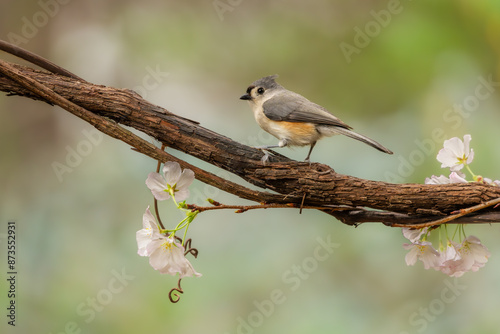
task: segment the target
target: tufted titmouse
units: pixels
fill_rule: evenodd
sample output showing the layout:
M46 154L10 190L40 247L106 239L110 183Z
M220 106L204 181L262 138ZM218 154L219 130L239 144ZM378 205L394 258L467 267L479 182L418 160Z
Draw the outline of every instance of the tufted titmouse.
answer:
M262 129L279 139L279 145L258 147L263 150L271 148L290 146L303 146L310 145L310 149L305 161L309 161L311 153L317 141L323 137L342 134L365 143L387 154L394 153L372 139L352 131L350 126L346 124L319 105L312 102L300 95L284 88L275 81L278 75L272 75L260 79L252 83L247 89L246 93L239 98L243 100L247 100L254 114L255 119ZM268 159L266 151L263 161Z

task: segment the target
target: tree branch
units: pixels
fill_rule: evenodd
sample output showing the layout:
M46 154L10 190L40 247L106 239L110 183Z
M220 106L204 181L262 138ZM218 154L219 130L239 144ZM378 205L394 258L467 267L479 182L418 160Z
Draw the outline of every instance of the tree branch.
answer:
M262 151L243 145L201 126L196 122L174 114L143 99L133 91L96 85L71 76L46 72L19 65L11 64L0 60L0 90L12 95L18 95L58 105L91 124L101 131L132 146L135 150L161 162L178 161L182 167L192 169L199 180L242 198L262 203L283 204L291 203L297 206L316 207L350 225L371 221L382 222L388 226L413 225L427 223L447 215L451 212L500 198L500 187L477 183L440 185L398 184L366 180L336 173L332 168L323 164L298 162L276 153L267 165L261 164ZM118 124L129 126L157 139L168 147L181 151L221 168L261 188L275 192L253 190L215 175L181 160L158 148L127 130ZM458 223L489 223L500 220L499 211L491 207L482 210L480 214L462 217L451 222ZM382 210L386 212L367 210L363 208Z
M6 42L0 39L0 49L6 52L16 56L51 72L76 79L82 81L86 81L81 78L61 67L40 56L33 53L29 51L12 44Z

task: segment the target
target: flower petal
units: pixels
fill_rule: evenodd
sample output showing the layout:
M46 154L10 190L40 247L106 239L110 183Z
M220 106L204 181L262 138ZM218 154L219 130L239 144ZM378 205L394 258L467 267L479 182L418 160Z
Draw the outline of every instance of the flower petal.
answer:
M187 189L182 189L180 190L175 192L175 197L178 202L180 202L188 198L190 194L190 191Z
M151 233L145 229L143 229L136 232L136 239L138 247L138 255L143 256L147 256L147 247L148 245L151 241Z
M474 152L472 148L470 151L470 152L467 157L466 163L469 164L473 161L474 157Z
M418 229L402 228L402 230L403 236L411 242L413 243L419 240L421 236L425 233L426 233L428 228L427 227L422 229Z
M456 173L458 172L452 172L450 175L449 180L450 178L451 183L468 183L468 181L463 177L458 174Z
M143 219L142 226L143 224L143 229L146 229L151 227L149 222L150 220L154 220L154 218L148 206L144 214L143 215Z
M168 252L169 244L170 242L168 238L162 238L155 240L150 243L147 248L148 253L150 253L149 260L151 266L156 270L162 269L167 265L169 261Z
M426 269L439 267L442 263L440 254L433 248L431 243L426 241L421 241L411 244L404 244L403 247L410 250L405 257L406 265L414 265L417 259L419 259L423 262L425 270Z
M450 139L445 141L443 147L457 158L462 158L465 153L464 143L458 137L454 137Z
M439 151L437 156L437 160L442 163L440 168L455 168L456 170L460 170L463 166L459 161L455 153L450 150L444 148Z
M408 266L412 266L416 263L417 259L417 251L413 249L411 249L410 252L407 253L405 257L405 261ZM407 243L406 245L408 245Z
M195 175L193 171L189 169L184 169L178 181L177 182L176 189L181 189L188 188L191 184L193 181L195 177Z
M138 246L138 254L141 256L147 256L150 254L147 249L147 248L151 241L157 239L161 237L160 231L156 221L150 211L148 206L143 216L143 229L136 232L136 239Z
M197 277L201 277L203 275L200 273L196 272L196 271L190 262L185 258L184 257L185 262L180 273L180 278L193 276Z
M448 184L450 183L450 179L443 175L442 175L438 177L434 175L432 175L431 178L426 178L424 183L427 184Z
M469 235L463 242L467 241L473 257L476 264L480 264L484 265L488 260L491 254L487 248L483 245L481 244L480 239L472 235Z
M160 240L155 240L148 245L148 251L151 251L150 260L150 265L156 270L163 274L175 275L179 273L180 278L188 276L201 276L201 274L197 273L189 261L184 257L184 247L170 238L163 238Z
M160 174L155 172L152 172L148 174L148 176L146 182L147 187L151 190L160 190L167 189L167 184L164 179Z
M464 154L468 155L469 153L471 137L470 133L463 136L464 141L463 139L464 150Z
M170 198L170 196L167 190L168 188L167 184L164 178L158 173L152 172L153 173L149 173L146 182L147 187L149 188L156 199L161 201L162 200L166 200Z
M166 182L166 183L172 187L179 181L181 174L181 169L180 165L176 162L169 161L164 164L163 171Z

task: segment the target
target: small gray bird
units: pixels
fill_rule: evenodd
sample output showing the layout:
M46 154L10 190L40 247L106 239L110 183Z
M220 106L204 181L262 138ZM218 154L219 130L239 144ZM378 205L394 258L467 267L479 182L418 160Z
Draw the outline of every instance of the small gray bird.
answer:
M268 154L264 149L289 146L303 146L310 145L310 149L305 161L309 161L312 150L319 139L335 135L342 134L365 143L387 154L394 153L377 142L365 136L359 134L351 130L352 128L333 115L321 106L310 101L304 97L281 86L275 80L279 75L272 75L260 79L252 83L247 89L246 93L239 98L243 100L247 100L254 114L255 119L262 129L279 139L278 145L258 147L264 151L263 163L268 159Z

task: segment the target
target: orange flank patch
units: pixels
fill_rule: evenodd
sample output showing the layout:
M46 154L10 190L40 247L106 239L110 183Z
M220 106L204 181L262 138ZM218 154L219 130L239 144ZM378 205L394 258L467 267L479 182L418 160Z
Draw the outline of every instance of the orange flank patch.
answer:
M285 122L283 121L278 123L287 131L294 134L296 136L305 137L312 136L316 133L316 129L315 125L311 123L295 122Z

